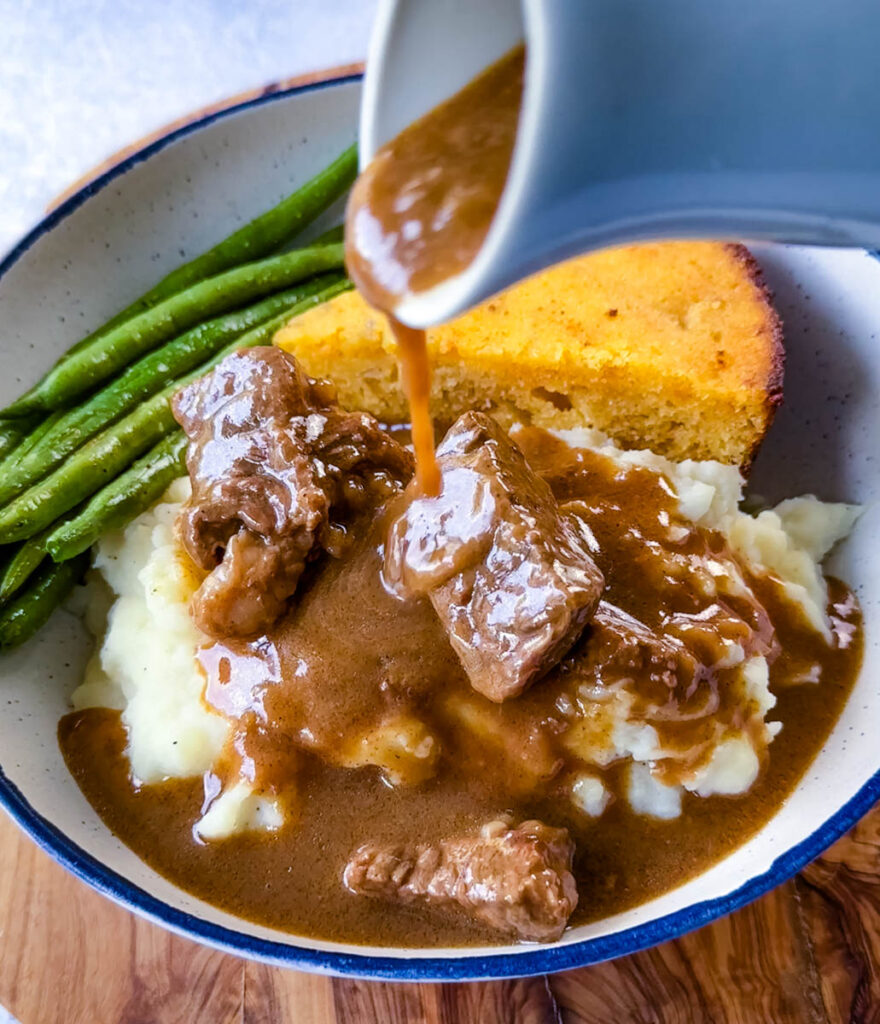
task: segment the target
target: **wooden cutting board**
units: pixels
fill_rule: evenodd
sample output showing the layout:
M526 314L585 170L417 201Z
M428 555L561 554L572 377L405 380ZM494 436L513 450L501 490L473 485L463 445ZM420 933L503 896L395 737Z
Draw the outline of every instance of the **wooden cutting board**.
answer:
M94 892L53 862L0 813L0 1003L24 1024L386 1024L729 1024L824 1024L880 1022L880 806L804 873L754 904L689 936L622 960L552 976L501 982L444 985L384 984L324 978L263 966L204 948L134 916ZM361 70L353 66L266 86L265 92ZM150 139L145 139L101 165L59 197L58 201ZM253 97L248 93L210 109Z
M856 1024L880 1020L880 805L845 838L797 877L750 906L691 935L621 960L548 977L500 982L443 985L387 984L323 978L247 962L179 938L123 910L66 873L0 814L0 1002L24 1024L353 1024L688 1024Z

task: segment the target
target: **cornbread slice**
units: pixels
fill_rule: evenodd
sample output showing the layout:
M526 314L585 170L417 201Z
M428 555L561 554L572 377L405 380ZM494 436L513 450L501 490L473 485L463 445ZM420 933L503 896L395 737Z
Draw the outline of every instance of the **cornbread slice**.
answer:
M428 332L428 344L433 367L433 412L442 427L470 408L488 410L506 426L516 419L555 429L589 425L606 433L624 447L646 447L674 459L712 459L747 467L766 431L782 395L783 358L781 325L751 254L741 245L709 242L666 242L613 249L582 256L532 277L458 319ZM367 410L386 422L406 422L408 408L400 387L394 342L383 317L373 312L356 293L347 293L296 318L276 334L275 342L300 359L311 374L330 377L339 387L339 401L346 407Z

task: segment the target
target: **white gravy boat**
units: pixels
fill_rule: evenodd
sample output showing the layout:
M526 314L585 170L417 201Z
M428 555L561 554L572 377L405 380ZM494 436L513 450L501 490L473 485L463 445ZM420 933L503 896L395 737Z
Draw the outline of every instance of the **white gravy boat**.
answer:
M527 71L518 135L506 188L487 238L470 267L425 293L406 295L396 314L412 327L441 323L540 268L593 248L656 238L729 237L880 249L880 5L874 0L706 0L380 0L367 66L360 123L362 165L405 126L455 92L523 39L527 45Z

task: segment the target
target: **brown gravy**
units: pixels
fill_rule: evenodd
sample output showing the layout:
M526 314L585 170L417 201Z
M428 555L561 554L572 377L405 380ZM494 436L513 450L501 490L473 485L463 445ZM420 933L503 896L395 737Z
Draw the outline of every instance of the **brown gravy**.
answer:
M412 442L416 461L416 477L422 493L430 495L438 494L440 485L440 478L434 451L434 429L430 409L431 372L424 330L408 327L395 318L391 313L386 313L388 321L397 343L401 369L401 383L409 404Z
M568 745L560 707L575 694L577 651L523 696L498 706L473 693L431 611L418 601L403 605L381 585L381 514L346 556L327 565L307 581L293 610L263 640L220 642L203 652L210 702L230 713L236 757L245 752L262 787L286 799L291 821L277 832L204 844L192 835L204 796L201 780L135 788L130 780L117 713L94 709L66 716L58 736L68 765L89 800L112 831L161 874L198 896L249 919L299 934L369 944L435 946L499 941L458 913L394 905L355 897L339 881L345 861L362 841L436 840L467 831L504 812L569 828L578 848L575 871L581 898L572 925L626 910L676 886L738 847L773 815L821 748L852 687L862 656L861 617L853 596L841 582L828 581L833 643L820 641L773 580L742 573L767 613L766 621L752 602L724 602L730 630L769 654L771 689L779 701L768 717L784 724L752 789L743 796L702 799L685 793L681 818L666 822L635 815L622 797L625 765L589 766L618 797L598 820L576 813L565 788L581 763ZM516 437L534 469L544 476L560 501L575 501L598 542L597 561L607 580L606 599L653 627L661 614L691 612L701 605L687 575L671 589L654 556L728 557L722 537L693 528L684 541L670 542L668 528L682 522L669 495L653 475L637 467L625 472L597 453L572 451L542 431L529 429ZM645 707L663 711L655 723L666 747L700 753L708 706L735 721L733 677L724 669L702 674L697 689L675 695L672 714L658 702L658 680L646 674L634 691ZM415 715L438 741L434 775L419 779L404 766L358 767L358 741L391 715ZM483 731L471 727L461 708L483 720Z
M430 376L424 332L404 326L393 314L405 294L425 291L467 268L484 242L504 188L515 140L523 87L525 49L520 45L456 94L405 129L380 149L354 185L346 215L346 260L349 273L366 301L387 316L398 343L404 387L410 403L418 477L423 493L435 494L440 483L433 455L433 436L428 408Z

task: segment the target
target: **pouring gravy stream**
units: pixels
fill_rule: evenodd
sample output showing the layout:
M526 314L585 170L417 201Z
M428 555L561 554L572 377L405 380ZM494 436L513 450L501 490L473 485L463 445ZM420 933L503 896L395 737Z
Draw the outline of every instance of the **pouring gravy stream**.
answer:
M368 303L387 316L398 345L403 385L409 401L418 481L423 494L437 494L441 482L434 456L434 437L429 408L430 374L425 331L403 325L394 314L406 294L425 292L467 268L484 242L505 186L515 139L523 88L525 49L520 45L450 98L405 129L377 152L354 186L346 215L346 261L350 275Z

